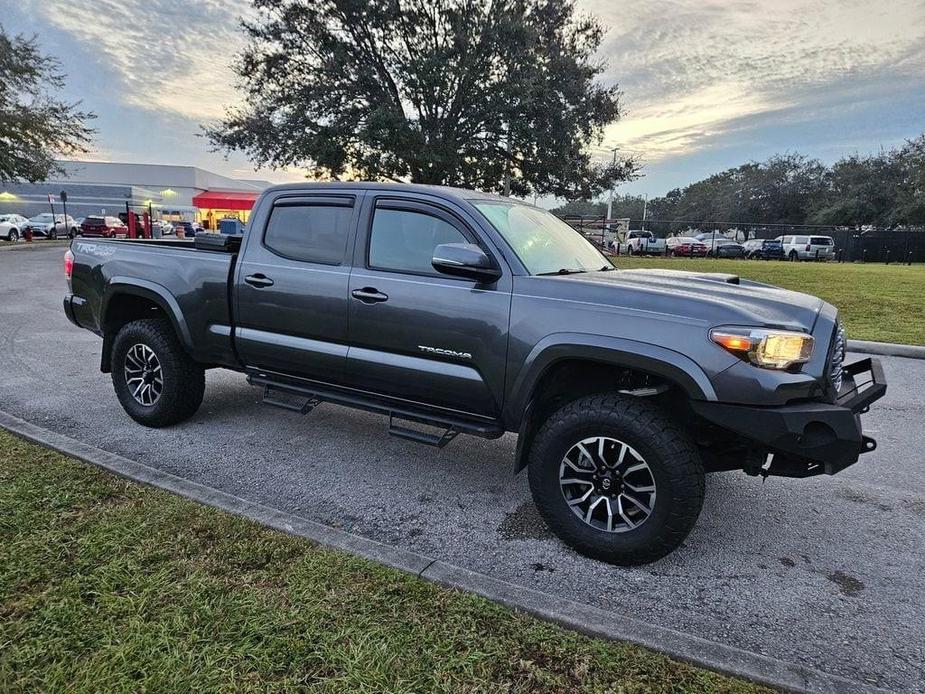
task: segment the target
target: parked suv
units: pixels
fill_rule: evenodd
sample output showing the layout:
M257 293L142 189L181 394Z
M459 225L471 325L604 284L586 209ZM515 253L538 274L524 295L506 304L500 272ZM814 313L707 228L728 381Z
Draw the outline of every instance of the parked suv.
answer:
M32 232L34 236L46 237L50 239L56 239L60 236L65 236L72 237L77 234L79 228L75 220L69 214L66 218L63 214L42 213L29 219L26 225Z
M8 241L15 241L19 239L21 235L21 231L28 225L28 219L21 215L17 214L4 214L0 216L0 237L4 238Z
M329 183L269 187L257 200L246 235L198 234L194 242L76 239L64 259L69 291L63 307L71 321L102 336L101 370L110 374L116 396L128 415L145 426L165 427L194 417L204 397L206 369L220 367L239 371L263 391L264 402L293 416L329 402L385 414L390 435L440 448L462 433L494 439L509 431L518 434L514 470L528 469L532 496L551 531L581 552L619 565L655 561L679 546L694 525L702 507L706 472L738 470L757 476L805 477L840 472L877 444L862 433L860 416L887 390L878 361L869 358L845 365L846 338L835 307L811 296L741 279L733 274L656 269L617 270L585 237L549 212L519 201L467 190L413 184ZM442 504L459 491L447 486Z
M110 216L87 216L81 225L80 232L81 236L93 237L113 237L118 234L122 234L127 233L127 227L118 217Z
M779 238L782 243L784 257L791 261L806 260L830 260L834 258L834 240L830 236L786 235Z

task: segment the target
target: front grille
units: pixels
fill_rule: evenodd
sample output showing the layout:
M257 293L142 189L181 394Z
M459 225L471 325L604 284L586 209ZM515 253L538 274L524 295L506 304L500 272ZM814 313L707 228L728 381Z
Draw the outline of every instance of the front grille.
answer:
M829 377L831 386L835 395L841 390L843 378L843 367L845 358L846 346L846 337L844 327L840 320L838 320L830 349L829 368Z

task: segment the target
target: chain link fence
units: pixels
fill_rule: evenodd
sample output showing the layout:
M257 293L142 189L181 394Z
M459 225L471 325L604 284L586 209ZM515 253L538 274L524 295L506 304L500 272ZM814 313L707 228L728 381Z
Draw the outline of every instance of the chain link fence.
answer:
M834 240L836 262L898 262L902 263L925 262L925 227L914 227L889 229L871 228L860 229L818 225L769 224L736 222L701 222L686 220L608 220L601 216L584 216L568 215L561 217L597 245L608 250L612 249L614 238L627 229L644 229L661 238L672 236L695 236L702 233L715 232L741 242L751 239L771 239L788 235L811 236L829 236Z

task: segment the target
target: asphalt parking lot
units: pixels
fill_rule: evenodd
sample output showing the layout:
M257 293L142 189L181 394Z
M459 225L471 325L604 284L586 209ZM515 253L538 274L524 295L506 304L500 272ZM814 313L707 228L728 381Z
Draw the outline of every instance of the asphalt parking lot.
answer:
M247 385L241 375L222 370L208 372L205 404L192 420L167 430L148 430L132 422L119 407L107 376L98 371L100 339L68 324L60 305L65 289L61 247L0 254L0 409L71 437L236 495L518 584L713 640L887 689L925 692L925 402L925 361L883 357L890 391L865 418L866 430L879 441L879 448L840 475L806 480L755 479L736 472L708 477L706 503L697 528L678 552L646 568L620 569L586 559L566 549L546 531L532 508L525 477L511 475L515 438L508 436L494 442L462 436L441 451L387 436L384 418L325 404L306 417L259 405L260 391Z

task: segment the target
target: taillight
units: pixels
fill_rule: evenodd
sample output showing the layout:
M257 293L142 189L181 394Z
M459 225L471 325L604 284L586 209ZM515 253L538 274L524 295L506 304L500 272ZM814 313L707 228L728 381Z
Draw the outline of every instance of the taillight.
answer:
M69 286L71 281L73 269L74 261L74 256L71 250L69 249L65 252L64 261L64 269L67 281Z

